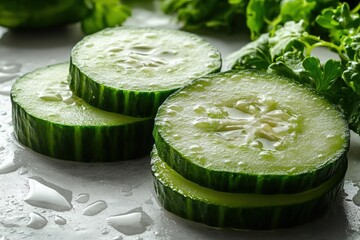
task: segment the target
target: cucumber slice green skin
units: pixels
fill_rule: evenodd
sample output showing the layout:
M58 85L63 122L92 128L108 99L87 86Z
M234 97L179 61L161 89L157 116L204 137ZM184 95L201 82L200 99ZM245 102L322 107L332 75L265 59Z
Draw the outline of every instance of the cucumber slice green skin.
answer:
M49 122L35 117L29 114L20 106L16 103L12 102L13 125L15 134L19 142L39 153L52 157L67 160L86 162L106 162L132 159L144 156L150 152L153 141L150 130L153 124L152 120L137 122L121 126L98 126L94 127L90 126L68 126Z
M179 173L185 178L189 180L197 183L202 186L221 191L231 192L254 193L270 194L283 193L294 193L304 191L315 187L319 185L335 174L336 170L347 160L346 150L343 155L339 156L337 161L332 162L325 167L314 172L301 174L287 178L280 177L276 175L257 175L233 174L229 178L229 173L216 171L200 167L185 158L165 141L159 133L155 124L153 132L153 136L155 140L155 144L159 155L169 166Z
M115 89L101 84L94 81L85 74L80 71L74 64L70 63L70 73L71 77L70 82L70 87L74 93L76 95L80 97L86 102L93 106L107 111L114 112L137 117L148 116L154 116L156 113L158 108L170 94L176 91L177 89L152 92L147 92L129 91L122 89Z
M301 192L318 186L333 176L346 159L346 154L349 148L350 132L344 119L341 119L341 113L337 112L339 118L337 122L342 121L341 129L345 129L342 135L342 144L336 154L331 155L324 163L315 167L311 171L307 170L302 172L297 173L273 174L270 172L258 174L257 172L249 173L240 171L238 172L219 169L212 169L193 161L185 151L184 147L181 152L170 143L169 139L175 143L177 140L171 136L181 132L175 127L176 131L172 131L170 127L166 127L165 120L169 122L174 126L173 120L181 115L170 116L167 112L167 106L180 105L180 101L177 96L181 99L191 97L192 89L199 84L210 86L222 86L222 89L228 89L229 85L223 88L222 84L226 81L234 82L238 80L234 75L244 76L251 79L258 79L271 80L269 74L253 71L231 72L209 75L194 81L169 97L160 108L155 119L155 124L153 132L155 143L159 156L172 168L187 179L197 183L202 186L221 191L228 192L256 193L269 194ZM182 105L183 111L187 113L199 102L195 101L201 97L206 98L209 96L204 96L199 92L194 91L194 97L190 99L196 104L188 106ZM180 118L188 124L192 124L193 119L187 120ZM205 150L202 157L208 157ZM187 142L183 140L182 145L186 146ZM295 83L287 83L293 87ZM217 92L218 95L225 94L223 90L221 94ZM329 108L335 108L329 104ZM316 97L315 93L310 95ZM215 87L210 90L215 91ZM249 81L245 83L251 84ZM175 99L179 101L171 101ZM212 103L215 100L211 99Z
M88 162L104 162L126 160L141 157L149 153L153 143L151 132L153 125L153 118L134 118L123 115L102 111L91 106L72 94L67 84L69 63L61 63L35 70L17 79L13 85L10 96L12 104L12 118L15 135L19 142L39 153L56 158L75 161Z
M83 39L72 49L70 63L70 89L86 102L100 109L136 117L152 117L156 115L158 108L168 96L194 79L212 73L219 72L221 68L221 53L206 41L196 35L176 30L151 28L118 27L105 29ZM200 66L194 68L193 61L197 56Z
M333 189L324 196L309 202L292 206L261 208L235 208L221 207L216 205L208 204L188 198L172 190L155 179L155 189L160 205L170 212L183 218L215 227L257 230L266 230L292 227L309 222L321 217L329 211L333 207L334 203L342 189L343 185L341 182Z
M0 25L6 27L15 29L18 28L41 28L61 25L73 23L79 21L89 14L90 9L85 0L58 0L54 1L38 0L31 0L33 1L23 0L12 1L4 0L0 0Z
M330 189L322 195L307 201L295 204L287 204L276 206L254 206L250 207L244 206L227 206L225 201L220 204L208 203L206 197L201 200L201 196L198 198L193 198L186 195L181 192L181 186L174 186L170 183L166 183L156 172L156 169L152 168L155 190L158 201L163 208L174 214L186 219L215 227L254 230L267 230L292 227L312 221L323 216L333 207L341 192L343 187L343 181L347 167L347 160L339 170L336 184ZM219 199L221 199L221 192L219 192Z

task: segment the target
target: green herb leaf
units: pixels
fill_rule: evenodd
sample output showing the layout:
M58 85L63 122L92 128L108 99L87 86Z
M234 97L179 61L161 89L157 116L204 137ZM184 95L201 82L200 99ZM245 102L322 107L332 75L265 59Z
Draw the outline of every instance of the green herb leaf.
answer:
M300 82L306 85L310 85L311 83L304 80L302 81L300 77L300 73L304 70L302 64L302 62L304 59L303 53L298 51L295 51L291 52L287 52L283 55L277 59L277 61L269 66L269 69L273 72L279 75L285 76Z
M322 14L317 17L315 21L322 27L330 31L330 36L335 43L339 43L343 35L349 35L353 33L354 29L358 29L359 32L360 20L359 14L352 14L349 7L348 3L344 2L335 9L331 8L326 8L328 9L323 10Z
M347 67L345 71L343 72L342 76L346 83L359 95L360 95L360 62L350 61L347 65Z
M266 25L266 20L270 20L276 16L279 13L280 9L280 4L281 0L250 0L247 6L246 11L246 23L251 33L251 39L253 40L257 38L264 32Z
M305 31L304 25L304 21L299 21L298 23L291 21L290 22L286 22L284 26L276 31L274 36L269 39L270 53L273 60L282 55L288 51L294 51L294 49L299 51L303 51L304 47L304 43L301 38L302 35Z
M267 69L269 65L272 61L270 56L268 44L269 34L262 34L258 39L254 41L249 43L242 48L238 51L233 53L227 57L226 61L226 65L228 69L238 69L236 70L245 69Z
M308 0L283 0L281 3L281 9L280 13L282 17L282 21L294 21L296 22L302 20L304 21L304 25L308 26L311 24L312 18L312 14L313 10L316 6L316 1Z
M355 35L347 36L346 36L342 38L341 45L344 46L345 51L349 59L355 61L360 61L360 32Z
M121 25L131 14L130 8L123 4L118 0L92 0L92 6L91 13L87 17L81 21L81 25L83 32L87 34L91 34L107 27L112 27Z
M304 68L305 72L301 73L303 77L307 76L314 83L316 91L320 93L325 92L329 89L336 79L341 76L341 63L332 59L328 60L324 65L323 70L319 59L315 57L308 57L304 59L302 64Z

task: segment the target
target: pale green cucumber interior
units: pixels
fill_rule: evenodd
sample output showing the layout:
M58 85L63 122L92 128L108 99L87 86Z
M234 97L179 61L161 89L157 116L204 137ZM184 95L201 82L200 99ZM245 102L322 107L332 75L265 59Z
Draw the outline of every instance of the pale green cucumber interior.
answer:
M193 200L197 200L205 203L230 207L244 207L242 208L257 207L284 206L304 203L315 199L325 194L336 186L343 179L346 169L345 165L332 177L330 179L319 186L310 190L298 193L288 194L277 194L271 195L238 193L222 192L201 186L191 181L187 180L167 165L164 161L160 159L155 148L152 153L152 159L151 161L153 174L157 180L173 191L178 193Z
M245 72L231 73L217 74L197 80L168 98L160 108L155 121L156 127L161 137L185 159L201 167L211 170L257 175L294 175L306 172L310 173L331 162L335 161L347 151L349 136L348 127L340 112L324 99L311 91L285 79L264 73Z
M170 90L180 88L192 80L221 68L221 59L219 51L196 35L175 30L165 29L139 28L123 28L112 28L104 30L90 36L86 37L76 45L72 51L72 62L86 75L93 80L108 87L137 91L151 91Z
M81 99L73 95L68 85L69 63L63 63L36 70L21 77L13 85L11 93L14 102L19 105L28 113L38 118L56 123L67 125L86 125L90 126L113 125L120 125L144 120L141 118L136 118L104 111L96 108L86 103Z

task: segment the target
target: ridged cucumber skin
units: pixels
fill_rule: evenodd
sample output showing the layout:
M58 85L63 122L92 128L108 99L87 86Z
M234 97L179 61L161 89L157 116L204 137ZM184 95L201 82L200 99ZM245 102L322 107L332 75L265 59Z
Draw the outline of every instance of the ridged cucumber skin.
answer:
M132 159L144 156L150 152L153 141L150 130L153 124L151 119L126 125L114 126L70 126L58 124L37 118L29 114L20 106L16 103L12 102L12 108L14 132L18 141L26 146L39 153L52 157L67 160L83 162L107 162Z
M14 29L21 28L42 28L73 23L81 20L87 16L90 12L90 8L85 0L55 0L50 1L38 0L33 1L23 0L10 1L6 0L0 0L0 25L6 27Z
M327 159L327 162L323 164L317 169L300 174L287 174L279 175L265 174L261 175L232 172L220 171L213 170L196 164L186 157L165 140L159 131L161 127L161 116L158 114L155 118L155 125L153 131L153 135L155 140L155 144L159 155L168 165L188 180L195 182L202 186L221 191L230 192L253 193L269 194L302 192L315 187L324 182L332 176L346 160L350 142L350 132L345 119L343 119L344 129L344 143L340 152L331 159ZM254 74L254 80L258 74L265 74L265 73L254 71L229 71L227 72L214 74L195 80L187 86L178 91L179 95L189 86L195 85L203 79L208 80L215 81L217 77L231 78L235 74ZM175 93L165 101L164 106L178 93ZM161 106L158 112L163 110ZM339 110L339 116L343 115ZM188 120L190 125L192 120Z
M89 36L73 47L70 59L70 70L69 85L74 94L81 98L86 102L93 106L103 110L127 115L135 117L154 117L159 107L164 101L169 96L183 86L187 84L194 79L208 74L220 72L222 65L221 56L220 52L206 41L193 34L176 30L153 28L120 27L116 28L109 28ZM196 77L192 76L184 76L182 80L186 80L183 84L179 84L175 86L163 86L159 88L146 86L139 90L103 83L96 77L92 77L92 73L81 67L82 60L77 57L82 46L86 41L90 41L94 35L109 34L115 31L128 31L132 33L138 31L137 34L142 35L154 33L163 36L169 32L179 34L186 36L191 40L201 41L203 45L208 46L208 52L204 52L205 56L213 53L217 56L211 60L211 66L199 66L200 72L196 72ZM127 79L126 73L116 72L115 74L117 79L112 79L112 76L107 79L117 81L122 78ZM142 81L148 81L146 75L138 77ZM107 60L113 62L115 59L105 57ZM172 79L172 75L168 74L167 79ZM182 51L187 52L183 48L177 51ZM171 39L166 41L171 43ZM84 55L81 53L82 56L86 55L86 51ZM125 58L119 60L127 60ZM137 38L135 34L134 38ZM194 51L194 49L188 51Z
M316 171L295 175L284 176L272 175L261 175L239 174L210 170L197 165L185 158L175 149L164 140L157 130L157 126L155 124L153 132L155 143L159 156L172 168L185 178L198 184L209 188L227 192L255 193L270 194L302 192L320 185L336 173L339 168L347 159L346 152L345 150L341 156L337 156L337 160L330 163Z
M148 155L154 142L151 133L153 122L153 118L133 118L103 111L91 107L80 99L73 95L66 84L69 63L65 62L37 69L18 78L12 87L10 95L12 106L12 119L15 136L19 142L35 151L48 156L60 159L84 162L106 162L132 159ZM57 117L49 117L55 110ZM61 97L55 100L50 97L56 95ZM48 96L50 99L42 96ZM68 98L66 103L64 99Z
M86 102L91 105L104 110L123 114L136 117L142 117L155 116L158 108L170 94L176 91L177 89L152 92L151 91L147 92L131 91L123 89L116 89L99 83L88 77L85 73L81 72L79 68L70 61L70 73L71 77L69 83L71 90Z
M107 162L132 159L144 156L150 152L153 141L151 134L151 130L153 123L152 119L132 123L127 125L111 126L73 126L63 125L40 119L27 113L20 105L12 100L12 108L14 132L16 137L19 142L37 152L52 157L67 160L83 162Z
M213 204L186 196L180 192L173 189L172 187L158 179L153 171L154 186L157 199L159 203L163 208L172 213L185 219L204 224L212 227L241 229L252 230L269 230L293 227L313 221L325 215L335 204L343 188L343 181L347 167L347 162L346 160L340 169L342 176L341 180L331 189L321 196L308 201L296 204L279 206L245 207L229 207L231 206Z

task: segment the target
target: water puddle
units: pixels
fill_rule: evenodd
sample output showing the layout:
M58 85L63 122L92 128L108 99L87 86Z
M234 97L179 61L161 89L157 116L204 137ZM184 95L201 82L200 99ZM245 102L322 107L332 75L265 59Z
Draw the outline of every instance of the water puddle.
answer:
M40 229L46 226L48 222L45 217L37 213L30 213L29 216L30 217L29 221L27 225L27 227L35 229Z
M34 178L29 178L29 183L30 189L24 201L30 205L42 208L51 209L57 211L68 211L72 209L71 201L72 195L71 191L67 190L55 185L45 181L43 179L36 177L32 177Z
M126 213L118 215L108 217L106 220L109 225L118 231L126 235L133 235L142 233L146 231L148 226L149 226L154 223L153 222L149 215L144 212L141 208L136 208Z
M103 210L107 208L107 203L105 201L101 200L99 200L87 206L82 212L83 215L89 216L93 216L98 214L103 211Z

